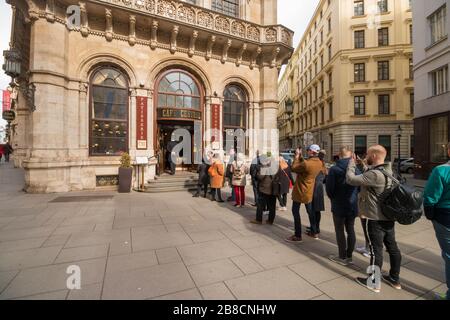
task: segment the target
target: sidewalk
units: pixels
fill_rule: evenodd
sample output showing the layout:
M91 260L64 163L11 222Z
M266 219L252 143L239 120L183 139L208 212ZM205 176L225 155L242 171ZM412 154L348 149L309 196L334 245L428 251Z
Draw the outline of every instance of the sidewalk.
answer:
M397 235L403 255L402 279L404 290L397 291L383 284L381 295L373 293L355 283L353 278L362 275L369 261L356 253L354 259L355 267L347 268L334 264L326 257L337 252L333 224L327 200L327 211L323 216L321 241L305 238L302 245L290 245L282 240L293 232L293 220L290 212L279 212L274 226L257 226L249 224L247 220L254 218L255 208L236 209L229 204L213 203L202 198L197 199L185 192L162 194L120 194L113 192L79 192L67 194L31 195L21 192L23 172L3 163L0 169L0 299L269 299L429 299L432 291L444 292L444 273L441 255L431 224L425 219L410 227L398 226ZM77 264L81 270L81 290L68 290L66 284L68 276L66 267ZM358 222L358 244L363 244L363 236ZM306 213L302 206L303 225L307 223ZM247 191L249 199L252 194L250 187ZM389 267L388 258L384 268Z

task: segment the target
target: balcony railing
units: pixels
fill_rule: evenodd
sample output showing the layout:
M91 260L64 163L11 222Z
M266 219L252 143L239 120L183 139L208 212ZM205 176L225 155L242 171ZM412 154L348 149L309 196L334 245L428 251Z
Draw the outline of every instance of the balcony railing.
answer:
M159 17L162 17L197 27L215 31L245 40L264 44L281 43L292 48L293 42L293 32L282 25L263 26L239 19L235 18L207 9L184 2L167 0L94 0L90 2L108 3L113 5L127 8L142 12Z

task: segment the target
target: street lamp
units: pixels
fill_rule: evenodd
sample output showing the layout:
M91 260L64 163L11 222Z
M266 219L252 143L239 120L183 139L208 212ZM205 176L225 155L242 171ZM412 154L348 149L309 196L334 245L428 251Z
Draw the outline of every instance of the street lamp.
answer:
M401 144L400 146L402 134L403 131L400 125L399 125L396 131L397 135L398 143L398 166L397 171L398 169L398 175L401 176L401 169L400 171L401 165L401 160L400 162L401 154Z
M3 69L7 75L14 79L19 77L21 73L21 57L20 53L17 49L13 48L10 50L5 50L3 53L5 62L3 66Z
M293 103L292 99L288 98L285 102L285 111L288 116L291 116L293 113Z

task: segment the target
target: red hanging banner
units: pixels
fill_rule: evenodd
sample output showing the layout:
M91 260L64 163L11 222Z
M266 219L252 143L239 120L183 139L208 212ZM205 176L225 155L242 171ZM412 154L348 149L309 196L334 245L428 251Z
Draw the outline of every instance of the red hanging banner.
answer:
M211 142L212 142L215 149L218 149L219 147L217 144L219 143L221 139L220 135L221 123L221 108L220 104L211 104L211 134L212 134L211 138Z
M136 128L137 144L137 150L148 150L147 137L147 97L143 97L137 96L137 107L136 114L137 124Z
M7 111L11 109L11 103L10 92L7 90L3 90L2 101L2 111Z

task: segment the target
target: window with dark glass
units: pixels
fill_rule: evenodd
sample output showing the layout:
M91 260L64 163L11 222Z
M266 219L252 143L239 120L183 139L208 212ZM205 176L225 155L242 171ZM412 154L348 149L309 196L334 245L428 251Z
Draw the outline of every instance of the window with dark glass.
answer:
M379 95L378 97L379 115L389 115L390 113L390 96L388 95Z
M385 148L387 152L386 161L391 161L391 148L392 150L391 141L391 136L389 135L380 135L379 138L379 144Z
M389 80L390 78L389 61L379 61L378 64L378 80Z
M364 14L364 1L362 0L357 0L359 1L354 1L354 16L363 16Z
M365 46L365 31L363 30L359 30L354 32L354 44L356 49L360 48L364 48Z
M355 136L355 154L362 158L367 154L367 136Z
M356 63L354 66L354 82L365 82L365 63Z
M158 108L175 108L194 109L201 110L201 105L200 101L201 97L198 85L190 75L181 71L173 71L164 76L159 82L158 91L158 103L157 101Z
M365 96L355 96L354 99L354 114L357 115L365 115L366 111L365 112L366 107L365 105L366 101L365 100Z
M114 68L102 68L93 75L91 82L91 118L90 147L89 149L90 155L99 155L114 156L128 151L129 130L128 125L128 107L129 103L128 86L128 82L124 74Z
M388 12L388 0L378 0L378 4L377 2L378 8L378 12L380 13L384 13Z
M234 146L236 150L238 142L235 136L235 130L240 130L238 129L246 130L246 114L248 103L248 99L247 95L242 88L236 85L230 85L226 87L224 94L223 111L224 142L224 147L227 147L227 142L233 135L234 139Z
M378 45L381 46L389 46L389 28L380 28L378 31Z
M213 0L211 6L212 10L228 15L235 17L239 17L239 0Z

